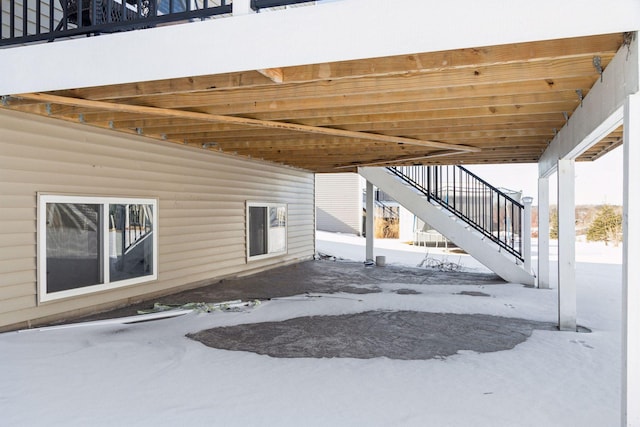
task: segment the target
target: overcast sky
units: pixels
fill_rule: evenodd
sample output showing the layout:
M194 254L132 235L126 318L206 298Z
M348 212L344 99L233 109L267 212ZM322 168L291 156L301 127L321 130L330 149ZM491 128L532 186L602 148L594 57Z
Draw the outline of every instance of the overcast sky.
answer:
M603 204L622 205L622 186L623 150L622 145L594 162L576 162L576 204ZM464 165L471 171L494 186L507 188L513 190L522 190L524 196L534 196L534 205L538 205L537 196L537 164L519 164L517 165ZM556 204L557 195L557 177L555 173L549 180L551 195L551 203Z

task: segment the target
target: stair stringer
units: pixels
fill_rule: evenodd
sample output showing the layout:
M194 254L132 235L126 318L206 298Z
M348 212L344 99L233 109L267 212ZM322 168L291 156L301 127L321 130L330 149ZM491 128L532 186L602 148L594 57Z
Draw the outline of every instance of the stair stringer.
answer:
M499 247L463 222L458 220L447 211L436 206L429 202L425 196L385 169L378 167L357 168L360 175L396 200L400 204L433 227L444 236L506 281L512 283L519 283L527 285L534 285L534 276L523 269L521 265L516 264L515 257L505 255L499 251Z

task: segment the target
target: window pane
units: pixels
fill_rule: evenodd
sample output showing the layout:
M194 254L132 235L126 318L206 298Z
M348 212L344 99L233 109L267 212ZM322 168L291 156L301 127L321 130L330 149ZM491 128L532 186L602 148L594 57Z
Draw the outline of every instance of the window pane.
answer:
M109 238L110 280L112 282L144 276L153 274L153 206L146 204L109 204Z
M170 13L175 13L187 11L186 4L186 0L159 0L157 8L158 8L158 14L162 15Z
M267 253L267 208L263 207L249 206L249 256L255 256L265 254Z
M100 243L101 204L46 203L46 274L47 292L51 293L94 285L102 283Z
M282 252L286 251L286 208L283 206L269 207L269 222L270 226L268 236L268 252L271 253Z

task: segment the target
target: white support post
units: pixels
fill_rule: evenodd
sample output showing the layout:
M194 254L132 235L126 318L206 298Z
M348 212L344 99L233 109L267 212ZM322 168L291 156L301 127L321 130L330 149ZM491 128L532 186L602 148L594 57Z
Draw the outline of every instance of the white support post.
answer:
M533 198L528 196L521 198L524 206L523 219L522 235L523 243L523 248L524 268L527 273L532 273L531 264L531 210L532 206Z
M374 197L374 193L373 184L367 180L366 185L366 223L365 227L366 239L366 262L373 262L374 256L373 252L374 240L374 205L373 201Z
M640 258L640 169L638 165L640 161L640 92L627 97L624 108L624 118L623 205L623 237L622 312L622 411L622 426L640 426L640 357L640 270L636 264Z
M557 167L558 183L558 316L559 320L558 325L560 330L577 331L577 301L575 277L575 160L560 159Z
M550 226L549 177L542 177L538 179L538 267L537 278L538 288L543 289L549 289L550 285L550 257L549 253L550 235Z
M251 7L251 0L234 0L232 3L232 15L236 16L249 14L254 13L253 9Z

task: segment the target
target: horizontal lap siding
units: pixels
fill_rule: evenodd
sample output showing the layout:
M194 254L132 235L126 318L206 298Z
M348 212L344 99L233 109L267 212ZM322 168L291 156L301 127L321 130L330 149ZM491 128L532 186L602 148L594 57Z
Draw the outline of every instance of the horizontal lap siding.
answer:
M68 312L81 313L91 307L102 308L151 295L159 295L186 285L213 281L226 276L244 274L311 257L314 252L314 174L271 164L165 143L12 112L0 111L0 327ZM158 197L159 278L156 282L115 289L107 292L36 305L37 192L94 196ZM245 201L288 203L288 251L286 255L247 263L245 257Z
M362 189L359 175L352 173L337 173L333 174L316 174L316 195L317 221L317 229L327 231L360 234L362 227Z

